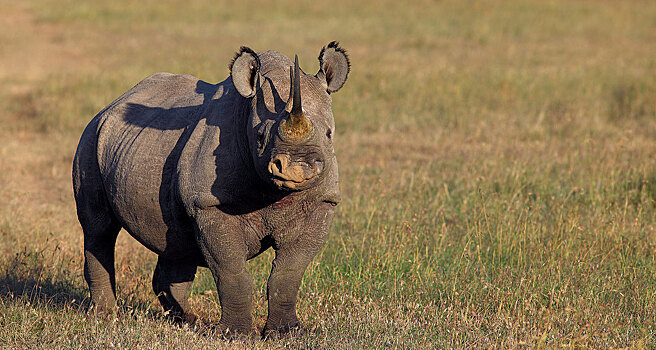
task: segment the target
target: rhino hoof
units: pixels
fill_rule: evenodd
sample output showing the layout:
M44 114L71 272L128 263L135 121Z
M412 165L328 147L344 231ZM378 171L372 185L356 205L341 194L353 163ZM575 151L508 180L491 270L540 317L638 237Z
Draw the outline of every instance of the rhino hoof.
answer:
M181 326L187 324L191 326L195 325L197 320L197 316L192 313L188 313L182 314L170 312L166 312L164 315L166 320L176 325Z
M283 326L276 329L272 329L265 327L262 333L262 339L266 340L270 339L274 340L289 337L301 336L306 334L305 328L299 323L294 323Z
M117 319L118 317L119 309L115 307L100 307L94 304L92 304L87 311L87 316L100 319L107 320Z
M254 341L258 339L258 334L257 330L253 328L249 332L245 329L230 329L229 327L220 324L214 328L214 333L219 334L222 339L229 341Z

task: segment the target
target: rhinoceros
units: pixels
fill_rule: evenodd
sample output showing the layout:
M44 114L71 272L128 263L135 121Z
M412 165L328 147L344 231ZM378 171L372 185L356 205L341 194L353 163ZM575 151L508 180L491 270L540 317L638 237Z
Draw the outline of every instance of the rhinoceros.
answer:
M73 184L78 216L84 235L84 277L90 288L92 308L99 312L113 312L116 305L114 257L115 242L121 228L158 256L151 286L167 314L179 321L194 322L196 318L187 299L198 266L209 267L215 280L222 311L218 329L227 334L256 334L252 320L252 278L247 269L247 262L269 248L276 250L267 286L268 314L261 336L285 333L302 328L296 314L297 294L305 269L324 244L340 195L338 183L338 168L333 146L334 126L331 95L344 85L350 70L350 62L344 49L332 41L319 52L319 72L311 76L300 69L297 56L294 62L277 51L257 52L242 46L230 64L230 76L218 84L207 83L192 76L157 73L143 80L96 115L83 131L74 159Z

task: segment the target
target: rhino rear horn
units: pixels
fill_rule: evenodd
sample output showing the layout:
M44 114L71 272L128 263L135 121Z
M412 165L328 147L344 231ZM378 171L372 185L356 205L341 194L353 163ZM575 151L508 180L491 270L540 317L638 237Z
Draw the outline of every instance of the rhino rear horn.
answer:
M260 68L260 60L256 53L248 47L242 46L234 58L230 65L231 77L234 85L238 92L244 97L248 98L254 96L257 89L260 83L260 76L259 72Z
M350 62L345 50L339 46L338 42L334 41L322 48L319 57L320 69L316 76L321 80L325 82L325 86L328 93L336 92L343 86L347 79L350 69Z

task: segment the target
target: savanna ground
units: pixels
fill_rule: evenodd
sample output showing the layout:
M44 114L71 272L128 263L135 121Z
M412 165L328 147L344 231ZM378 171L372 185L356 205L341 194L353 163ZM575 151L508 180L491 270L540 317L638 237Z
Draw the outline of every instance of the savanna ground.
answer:
M251 347L349 348L552 347L656 347L656 3L652 1L404 1L261 2L141 1L0 1L0 347L94 348ZM103 107L146 76L159 71L192 74L212 83L226 78L228 62L241 44L259 50L276 49L290 56L298 52L304 71L315 72L320 47L336 39L349 50L353 69L345 88L333 96L342 196L327 245L308 268L300 291L299 316L309 330L306 335L274 342L227 343L215 336L166 323L149 284L156 257L123 232L119 237L116 255L120 313L117 319L87 318L88 294L82 274L82 234L75 215L70 176L72 158L83 127ZM200 269L190 298L206 324L217 323L221 313L210 272ZM262 328L266 315L265 284L273 255L269 251L248 264L255 280L255 324Z

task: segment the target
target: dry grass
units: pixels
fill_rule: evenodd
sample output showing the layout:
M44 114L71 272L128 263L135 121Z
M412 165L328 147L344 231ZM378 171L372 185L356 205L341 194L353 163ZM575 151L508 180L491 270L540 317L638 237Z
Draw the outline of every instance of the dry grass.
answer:
M334 2L320 3L262 2L248 6L239 2L147 1L137 6L128 1L48 2L3 3L0 15L0 320L0 344L5 347L88 348L254 347L339 348L559 347L655 347L656 337L656 5L649 1L551 1ZM300 294L299 316L310 330L306 336L274 342L226 343L211 335L164 323L149 284L156 257L123 233L117 245L117 273L122 314L117 320L93 320L84 315L89 300L82 276L82 237L75 216L70 180L71 161L81 130L96 112L148 74L158 71L194 74L211 83L225 79L231 54L241 45L299 55L306 72L317 69L316 57L321 46L337 38L349 50L354 68L345 89L335 94L336 138L343 196L327 245L307 271ZM207 324L218 321L220 310L210 273L199 270L191 300ZM266 316L265 287L271 252L249 263L256 285L256 324L261 327Z

